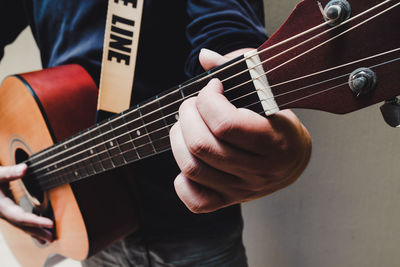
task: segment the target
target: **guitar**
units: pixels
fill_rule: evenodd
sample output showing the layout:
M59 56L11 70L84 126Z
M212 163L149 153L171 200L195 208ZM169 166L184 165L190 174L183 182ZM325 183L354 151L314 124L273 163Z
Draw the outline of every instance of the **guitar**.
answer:
M400 95L400 38L394 29L400 28L400 0L379 1L375 0L327 1L306 0L298 4L287 20L273 36L256 50L243 55L101 123L91 126L95 117L97 89L94 83L84 69L77 65L62 66L37 72L16 75L6 79L0 89L0 163L5 166L25 161L29 167L25 177L10 184L10 193L15 201L27 209L51 218L55 221L55 242L39 245L29 236L6 222L1 222L2 232L10 248L23 266L41 266L49 255L60 254L80 261L139 228L136 203L134 181L122 178L129 169L131 163L170 149L168 134L170 128L176 122L179 105L187 98L196 95L214 76L223 82L226 96L235 106L250 109L267 117L286 108L310 108L340 114L345 114Z

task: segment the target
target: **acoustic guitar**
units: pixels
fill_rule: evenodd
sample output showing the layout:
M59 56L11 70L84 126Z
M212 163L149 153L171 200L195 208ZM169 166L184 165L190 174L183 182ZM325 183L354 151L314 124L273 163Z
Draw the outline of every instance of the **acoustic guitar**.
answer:
M5 166L25 161L30 166L25 177L10 184L10 194L16 202L28 210L52 218L55 222L55 242L40 245L28 235L6 222L1 222L2 231L10 248L23 266L42 266L49 255L60 254L80 261L138 229L137 202L133 179L126 179L130 163L170 150L169 129L176 121L179 106L184 100L197 94L211 78L218 78L223 82L226 98L239 108L248 108L267 117L283 109L294 108L316 109L341 114L360 109L381 101L392 99L400 94L400 0L340 0L326 1L306 0L298 4L283 26L266 42L257 49L190 80L147 101L107 120L92 126L95 118L97 88L85 70L77 65L62 66L37 72L16 75L6 79L0 88L0 163Z

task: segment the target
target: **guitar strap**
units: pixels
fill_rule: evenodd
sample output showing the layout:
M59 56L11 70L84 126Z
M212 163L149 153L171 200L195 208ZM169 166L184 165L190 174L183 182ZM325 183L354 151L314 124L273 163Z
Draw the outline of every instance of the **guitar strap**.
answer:
M119 113L129 108L130 106L134 78L135 68L139 39L144 0L109 0L107 13L102 60L102 65L100 79L98 100L97 113L97 121L100 121L115 113Z

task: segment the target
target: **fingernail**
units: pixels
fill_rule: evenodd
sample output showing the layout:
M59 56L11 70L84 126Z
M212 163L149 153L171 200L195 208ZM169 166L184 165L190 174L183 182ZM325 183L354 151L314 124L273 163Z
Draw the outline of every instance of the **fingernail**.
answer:
M45 228L49 228L49 229L53 228L53 221L47 218L41 217L41 226Z
M205 55L203 54L207 54L207 50L209 49L202 48L199 53L199 57L204 57Z
M218 86L222 83L221 82L218 78L213 78L209 81L208 85L214 86Z

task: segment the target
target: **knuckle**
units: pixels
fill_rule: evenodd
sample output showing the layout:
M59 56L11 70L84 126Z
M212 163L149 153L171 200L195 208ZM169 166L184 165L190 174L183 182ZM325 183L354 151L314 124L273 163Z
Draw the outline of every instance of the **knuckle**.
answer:
M199 176L200 172L200 168L201 170L199 163L195 160L191 159L187 159L182 165L183 165L181 170L183 174L187 177L195 177Z
M195 100L195 105L198 107L207 107L210 101L209 100L209 96L207 91L203 88L199 93Z
M179 108L179 115L180 115L186 111L188 109L193 107L196 100L196 97L193 97L189 98L182 102L182 103Z
M224 207L234 204L234 202L227 194L212 190L205 187L200 194L195 198L191 198L189 203L187 205L188 209L192 212L197 214L201 213L205 213L212 212Z
M19 223L20 218L17 216L15 216L15 213L18 211L17 206L13 205L4 205L1 212L4 217L8 220L18 223Z
M274 137L272 140L274 147L276 147L281 153L285 153L288 152L289 148L288 140L285 135L281 134L279 134L275 136Z
M250 178L242 181L243 187L246 191L253 193L257 193L262 192L274 185L275 183L280 182L279 179L280 181L279 175L275 175L270 173L266 173L265 171L257 170L259 171L255 171L252 175L248 176Z
M207 212L208 208L210 204L206 199L202 198L203 199L198 199L190 201L187 205L188 209L193 213L198 214L202 213Z
M199 137L194 139L193 139L188 142L188 148L191 154L195 155L196 156L205 156L211 154L213 151L211 143L209 142L204 138Z
M254 193L259 191L263 190L268 182L266 181L268 180L264 178L266 177L254 177L251 182L247 183L246 186L246 190Z
M234 132L236 128L233 120L228 118L224 118L224 119L218 122L215 127L211 129L212 133L218 138L223 138L229 135L233 132Z

